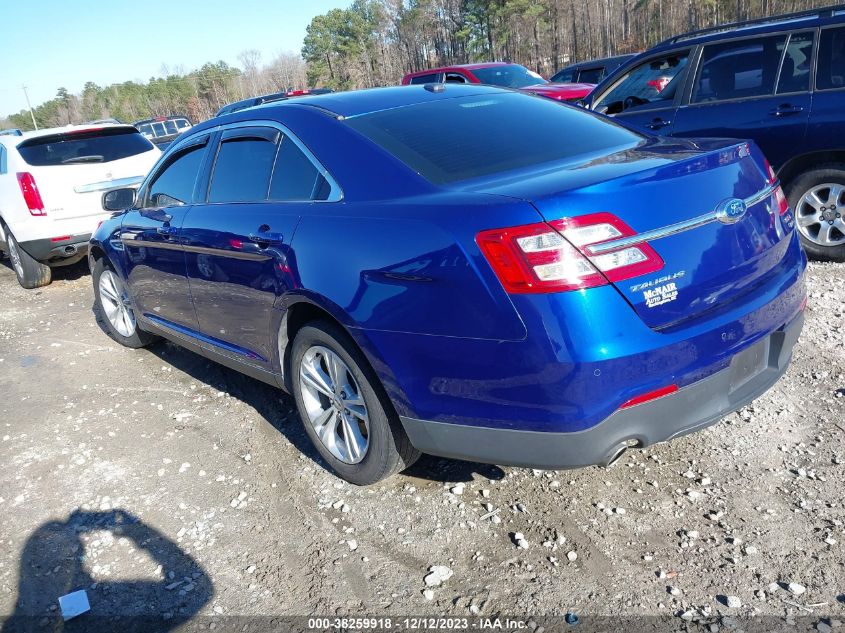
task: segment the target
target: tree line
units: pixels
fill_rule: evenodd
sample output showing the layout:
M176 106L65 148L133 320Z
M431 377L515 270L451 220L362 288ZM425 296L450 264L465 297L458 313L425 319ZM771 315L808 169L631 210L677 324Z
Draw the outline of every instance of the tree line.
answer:
M828 4L830 0L356 0L347 8L335 9L314 17L307 28L301 54L283 53L263 64L259 51L245 51L239 55L240 68L219 61L188 72L163 68L161 76L152 78L146 83L128 82L102 87L89 81L79 95L60 87L55 98L34 108L34 114L40 128L112 117L124 121L177 113L186 114L195 122L210 118L223 105L246 97L305 87L328 87L341 90L397 84L404 73L447 64L487 60L511 60L548 76L564 65L588 59L643 50L668 37L688 31L724 23L801 10ZM28 110L0 119L0 127L33 128Z
M240 68L232 66L223 61L204 64L201 68L189 72L163 67L161 76L151 78L145 83L130 81L103 87L91 82L86 83L81 93L72 95L66 88L59 88L56 97L32 109L39 127L54 127L106 118L114 118L128 123L145 118L183 113L196 122L210 118L225 104L251 96L306 87L306 64L299 54L283 53L264 64L258 51L248 50L239 55ZM32 119L27 109L0 119L0 128L15 127L25 130L33 129Z
M397 83L404 73L442 65L487 60L511 60L547 76L569 63L643 50L671 36L715 25L830 5L829 0L356 0L348 9L336 9L314 18L308 28L302 52L307 64L308 80L341 90Z

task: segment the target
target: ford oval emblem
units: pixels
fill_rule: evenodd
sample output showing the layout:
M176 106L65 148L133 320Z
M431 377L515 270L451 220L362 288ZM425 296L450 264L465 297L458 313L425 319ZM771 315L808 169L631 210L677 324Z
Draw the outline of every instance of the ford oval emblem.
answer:
M740 199L730 199L720 203L716 210L716 219L725 224L733 224L740 220L746 213L747 207L744 201Z

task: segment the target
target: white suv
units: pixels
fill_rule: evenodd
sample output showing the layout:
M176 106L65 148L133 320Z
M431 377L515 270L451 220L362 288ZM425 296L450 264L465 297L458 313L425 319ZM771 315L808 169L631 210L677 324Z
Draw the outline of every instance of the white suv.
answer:
M104 192L117 188L138 186L162 153L133 126L108 124L100 126L72 126L28 132L20 136L0 136L0 250L8 252L19 282L25 288L34 288L51 283L51 268L76 263L87 253L88 241L99 223L111 214L103 211L101 199Z

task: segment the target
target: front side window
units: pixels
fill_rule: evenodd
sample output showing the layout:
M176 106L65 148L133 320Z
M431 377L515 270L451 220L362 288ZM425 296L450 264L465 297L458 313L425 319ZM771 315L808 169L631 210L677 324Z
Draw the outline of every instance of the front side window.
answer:
M786 34L710 45L704 47L691 103L713 102L769 95L773 94L778 67L786 40Z
M845 88L845 27L823 29L820 36L817 67L816 84L816 90L824 90Z
M325 185L325 180L316 167L295 142L286 136L282 141L277 158L270 190L270 200L287 201L325 200L328 195L328 189Z
M791 34L783 60L778 81L777 93L782 94L808 91L810 87L810 79L812 64L812 55L815 33L811 31Z
M419 84L436 83L438 82L439 74L437 73L430 73L432 74L419 75L411 78L409 84Z
M195 185L205 151L205 146L195 146L179 154L174 160L170 161L156 177L149 189L146 206L153 207L183 206L191 202Z
M600 113L617 114L630 109L646 107L653 108L672 106L676 93L683 81L684 73L687 66L689 51L679 51L643 62L624 74L614 87L596 102L593 108Z
M4 146L0 145L0 174L5 174L7 171L7 154L6 150Z
M266 200L277 149L277 143L266 138L245 137L239 138L224 139L220 146L209 191L208 201L212 203L227 202L253 202Z

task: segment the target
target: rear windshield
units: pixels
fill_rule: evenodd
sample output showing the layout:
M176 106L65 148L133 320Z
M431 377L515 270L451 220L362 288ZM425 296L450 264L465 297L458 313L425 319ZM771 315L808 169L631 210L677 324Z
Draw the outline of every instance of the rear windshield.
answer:
M133 128L105 128L103 129L76 132L72 131L29 139L18 145L18 151L25 162L32 166L49 166L90 163L102 163L122 159L149 151L154 146Z
M547 83L545 79L540 75L522 66L515 64L479 68L475 68L471 71L478 79L481 83L486 84L514 88L520 88L532 85Z
M431 182L441 184L569 159L580 155L614 151L639 144L644 137L628 129L579 108L565 106L546 98L514 93L447 99L408 107L386 110L346 120L349 125L379 145Z

